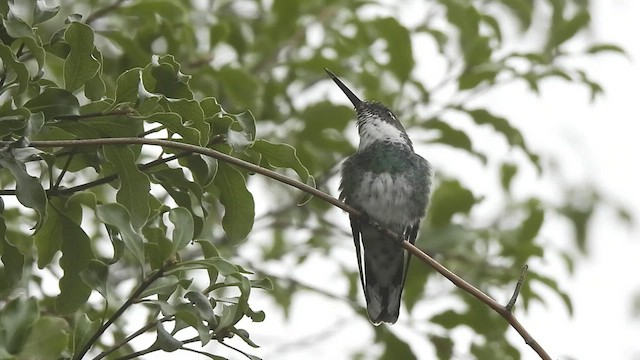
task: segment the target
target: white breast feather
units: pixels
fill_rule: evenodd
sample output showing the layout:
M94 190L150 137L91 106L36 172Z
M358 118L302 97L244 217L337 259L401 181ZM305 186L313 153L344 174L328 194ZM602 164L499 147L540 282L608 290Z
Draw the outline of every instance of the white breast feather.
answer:
M362 123L360 129L360 138L359 151L363 150L370 145L377 141L385 141L393 143L406 143L406 141L401 130L386 122L378 119L371 120L368 120Z

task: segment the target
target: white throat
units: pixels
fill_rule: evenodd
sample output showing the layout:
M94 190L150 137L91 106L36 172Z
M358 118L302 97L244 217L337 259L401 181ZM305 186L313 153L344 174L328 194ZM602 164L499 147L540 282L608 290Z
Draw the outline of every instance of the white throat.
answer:
M365 149L376 142L381 141L392 143L407 144L407 139L401 130L389 123L378 119L368 119L363 121L359 125L359 129L360 141L358 151L361 151Z

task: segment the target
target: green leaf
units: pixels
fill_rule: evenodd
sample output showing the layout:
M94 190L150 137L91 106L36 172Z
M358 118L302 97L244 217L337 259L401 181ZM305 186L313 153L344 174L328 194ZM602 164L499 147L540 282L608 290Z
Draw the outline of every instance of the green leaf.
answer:
M32 38L36 36L33 28L29 24L19 17L15 13L12 8L11 8L6 17L6 20L3 15L3 24L7 34L11 37L16 39L25 37Z
M0 43L0 58L2 61L4 67L3 72L4 76L7 76L6 83L8 85L15 82L17 89L14 95L18 95L22 93L26 90L29 83L29 73L25 64L17 60L17 59L11 48L7 45ZM4 92L8 88L4 87L0 89L0 94Z
M87 267L80 273L80 277L85 284L93 289L97 290L106 300L107 298L107 284L109 268L105 263L101 261L96 259L92 259L89 263Z
M273 283L270 278L266 277L259 280L251 280L251 285L253 288L257 288L265 290L270 291L274 289Z
M100 65L94 76L86 81L84 85L84 90L85 96L91 100L95 101L99 101L105 95L106 89L106 85L103 79L103 71L102 67L103 59L102 53L94 47L92 55L98 62Z
M57 14L61 6L48 6L45 0L37 0L33 10L33 25L41 24L57 15Z
M173 248L172 252L177 252L181 250L193 240L194 232L194 223L190 212L186 208L178 207L180 208L171 209L169 213L169 219L174 224L174 228L172 240Z
M131 226L138 231L146 222L150 214L149 198L150 184L149 179L146 174L139 170L136 165L133 152L129 147L119 146L105 146L103 151L106 159L113 164L118 175L120 186L116 196L118 203L122 205L128 210L131 221Z
M483 64L481 65L475 66L465 69L464 73L458 78L458 86L460 90L466 90L474 88L484 81L490 82L494 81L499 72L503 67L496 64Z
M510 189L512 181L518 170L518 168L515 164L509 163L502 163L500 170L500 179L502 187L506 192Z
M243 130L248 134L249 134L251 139L255 139L256 135L256 122L254 117L252 113L248 110L241 113L232 115L237 122L241 125Z
M217 73L217 77L220 84L224 84L223 89L230 99L238 103L237 107L240 108L252 107L256 105L256 100L258 97L259 84L255 79L243 70L231 67L232 66L223 66Z
M73 336L71 344L71 353L74 353L80 349L86 342L90 340L91 336L98 330L101 324L98 319L92 321L86 314L82 313L76 313L75 320L73 324Z
M2 337L4 348L10 353L14 354L18 353L27 337L29 329L37 322L40 312L38 305L38 300L34 297L27 298L23 296L19 296L5 304L3 309L0 310L2 322L0 322L0 333Z
M398 337L392 332L385 328L383 328L385 343L386 345L385 350L380 358L382 360L387 360L404 359L408 360L417 358L407 343Z
M453 128L447 123L438 119L431 119L424 123L423 127L429 130L433 130L437 131L437 137L429 142L434 143L439 143L443 144L466 151L470 154L475 156L484 163L486 162L486 156L474 150L470 138L464 131Z
M576 35L578 31L587 27L591 19L588 10L579 10L570 20L559 22L557 26L553 26L550 30L551 34L550 34L548 47L550 50L559 46Z
M194 236L198 236L202 233L204 220L207 213L204 207L205 200L202 188L197 184L188 180L184 170L180 168L170 168L165 165L157 167L150 175L153 182L161 185L173 199L178 206L183 207L190 211L194 224Z
M389 56L389 62L388 67L396 76L402 82L407 81L415 64L412 49L412 44L409 31L395 18L389 17L387 18L377 19L372 26L377 30L380 37L386 40L387 46L387 52Z
M220 257L219 253L215 246L211 242L204 240L195 240L200 245L202 253L205 258L209 258ZM219 273L218 269L215 267L208 267L207 271L209 278L210 284L216 284Z
M176 339L170 334L165 330L161 322L157 322L156 325L157 338L155 343L151 346L158 345L163 351L170 352L176 351L182 347L182 342Z
M2 216L2 212L0 212L0 251L1 255L0 259L4 267L4 271L0 271L0 288L5 286L13 287L21 281L23 274L23 270L25 267L25 257L16 246L7 241L6 234L6 226L4 218Z
M154 295L161 295L168 296L174 293L178 286L180 281L179 279L173 276L166 276L156 280L140 294L139 298L143 298Z
M208 298L199 292L191 291L186 293L184 297L189 300L189 302L193 304L197 310L201 318L206 321L210 323L215 321L213 308Z
M34 74L32 71L32 80L39 79L43 75L43 71L45 64L45 50L40 37L36 36L37 37L24 37L21 39L28 49L31 55L36 61L38 65L37 70L38 72Z
M433 335L429 335L429 340L435 349L438 359L445 360L453 358L453 348L454 344L452 339L449 337Z
M442 227L450 224L454 214L459 213L468 214L476 201L475 197L471 191L465 188L456 180L444 180L436 190L432 196L429 213L432 226L437 227Z
M142 70L141 68L133 68L126 71L119 75L116 81L116 89L115 100L114 104L132 103L135 104L138 100L138 87L140 80L140 74Z
M38 219L34 228L36 233L42 225L46 217L47 202L47 198L39 179L28 174L25 165L14 158L14 154L10 153L11 149L0 149L0 166L10 171L16 180L16 197L21 204L36 211Z
M64 71L65 88L69 91L73 92L83 86L87 81L95 76L100 66L98 60L93 57L94 43L94 36L93 29L89 26L79 22L72 22L65 32L64 37L70 48L70 52L64 63Z
M266 317L266 315L264 311L254 311L250 308L247 308L247 310L246 315L251 318L252 321L255 322L263 322Z
M214 184L220 189L220 201L225 208L225 213L222 222L222 226L230 241L235 242L244 240L251 230L253 226L255 211L255 207L252 194L247 190L244 177L238 170L224 163L220 162L218 171L214 180Z
M218 325L215 330L216 333L224 329L237 323L238 319L237 313L238 307L235 303L234 305L223 305L222 311Z
M34 243L36 246L38 257L37 266L41 269L45 268L52 261L54 256L60 248L63 240L63 230L64 220L58 209L62 209L64 212L65 205L62 199L53 197L47 205L48 209L48 214L41 228L34 236Z
M217 23L209 26L209 46L213 49L217 44L226 39L227 35L228 35L229 29L226 23Z
M627 54L623 48L614 44L604 43L600 43L602 44L596 44L592 45L588 48L586 52L589 54L595 54L605 52L611 52L618 53L623 55L627 55Z
M201 140L202 134L197 129L184 125L188 121L177 113L169 112L158 112L145 116L140 116L135 118L142 119L148 122L155 122L164 125L168 130L181 136L185 142L196 145L199 145Z
M522 223L519 234L518 238L518 242L521 243L532 242L538 234L541 227L544 221L544 210L537 201L533 201L528 205L530 212L529 217Z
M240 329L233 329L232 332L237 335L248 345L255 348L256 348L260 347L254 342L250 339L249 334L246 330ZM249 355L248 357L253 360L256 359L260 360L259 359L259 358L255 356Z
M173 333L175 333L181 324L178 324L181 322L191 327L197 331L201 342L203 346L211 340L211 336L209 326L205 325L199 315L198 311L190 304L182 304L179 309L176 313L176 325L174 328Z
M45 115L45 120L51 120L58 116L73 115L79 115L79 100L70 92L64 89L48 87L42 93L28 101L23 105L33 113L41 112Z
M262 139L256 140L251 148L261 154L263 159L272 167L285 168L290 168L296 172L303 182L314 186L315 182L310 174L308 169L304 166L296 154L296 150L293 146L286 144L279 143L281 144L272 143Z
M471 2L465 1L454 1L440 0L439 2L444 5L447 11L447 20L459 30L459 45L463 55L466 69L471 69L473 66L489 62L491 54L490 39L480 35L480 24L481 16L477 8Z
M193 155L179 159L180 164L190 170L194 177L194 180L203 188L207 187L214 180L218 167L218 161L215 159L205 155L195 154Z
M204 121L204 112L199 103L195 100L181 99L168 99L167 103L169 110L180 115L182 119L182 126L197 130L198 135L197 142L191 143L195 145L206 146L209 140L208 138L210 129L209 124Z
M250 146L251 146L253 142L248 134L244 132L233 129L233 124L227 129L226 139L226 143L232 147L233 151L238 153L243 152Z
M481 125L489 125L494 130L503 136L510 146L514 147L518 147L524 151L534 165L540 170L540 165L538 156L530 151L527 146L524 138L521 132L516 128L512 126L506 118L497 116L484 109L476 109L472 110L462 109L461 110L468 113L476 124Z
M126 208L120 204L113 203L111 204L100 205L96 207L96 214L99 219L106 224L113 226L118 229L118 230L122 236L125 246L131 253L141 266L145 263L144 247L143 244L144 242L142 237L134 228L128 212Z
M476 109L474 110L465 110L478 125L489 125L497 132L504 136L504 137L511 146L524 146L524 140L522 134L515 128L511 126L506 118L500 117L492 114L485 109Z
M59 262L60 266L64 271L64 276L59 280L60 293L56 298L55 303L55 307L57 311L63 314L73 313L86 303L91 293L91 288L83 282L80 275L82 271L86 269L91 260L95 258L91 245L91 239L79 225L66 216L62 216L62 241L61 248L62 256Z
M18 359L56 359L62 356L67 347L69 332L69 325L65 319L51 316L42 316L33 324L22 350L18 355Z
M150 64L143 69L141 78L145 88L150 92L154 94L161 94L167 98L180 99L193 99L193 93L188 85L190 77L181 73L179 65L176 63L172 55L166 55L159 57L154 55Z
M501 0L500 3L504 6L508 8L518 19L520 23L522 30L526 30L530 27L533 15L533 3L527 0Z
M182 2L169 0L146 0L142 2L135 2L121 7L120 11L128 16L133 16L139 19L143 19L143 22L154 21L159 18L163 19L163 21L171 21L173 20L182 23L184 17L188 15L188 7L184 4Z
M219 257L212 257L204 259L196 260L191 260L183 262L175 266L166 272L166 274L171 274L182 271L186 270L205 269L214 269L224 276L227 276L238 273L241 271L237 266L230 263L224 259Z
M443 312L435 315L430 319L430 323L436 324L441 326L445 329L450 330L455 328L465 323L464 315L452 310L447 310Z
M423 264L411 262L409 272L412 276L407 277L403 294L402 299L406 305L410 313L414 308L419 301L424 299L425 288L426 288L429 277L429 273L420 268Z
M15 109L11 108L8 102L5 107L0 108L0 136L4 137L8 135L14 134L20 130L25 129L28 125L29 120L32 115L30 111L26 108L22 107Z

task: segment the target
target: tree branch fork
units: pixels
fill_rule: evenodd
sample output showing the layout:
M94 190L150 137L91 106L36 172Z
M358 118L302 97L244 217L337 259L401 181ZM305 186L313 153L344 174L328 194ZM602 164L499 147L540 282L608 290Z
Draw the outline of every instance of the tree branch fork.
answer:
M147 145L165 147L208 156L249 171L257 173L298 189L306 193L323 200L355 216L363 216L361 212L328 194L308 185L271 170L267 169L213 149L170 140L138 137L130 138L108 138L63 140L31 141L28 146L36 148L51 148L71 146L77 147L82 146L137 145ZM509 302L504 306L445 267L408 241L403 241L401 245L410 253L435 270L461 289L481 301L506 320L520 335L529 346L544 360L551 360L550 356L529 333L513 314L512 310L523 283L527 268L524 268ZM398 240L398 235L389 230L374 224L379 227L386 236L394 240ZM10 141L0 141L0 145L8 146L15 143ZM4 194L10 193L4 190Z

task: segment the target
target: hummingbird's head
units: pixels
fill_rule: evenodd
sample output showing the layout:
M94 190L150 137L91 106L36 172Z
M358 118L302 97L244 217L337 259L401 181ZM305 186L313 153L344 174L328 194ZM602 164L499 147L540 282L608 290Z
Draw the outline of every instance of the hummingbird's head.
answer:
M412 144L403 126L390 109L381 103L377 102L362 101L339 79L330 71L325 68L327 73L344 93L354 106L357 113L357 124L361 140L360 141L359 151L363 150L370 145L377 142L386 142L404 145L413 150Z

